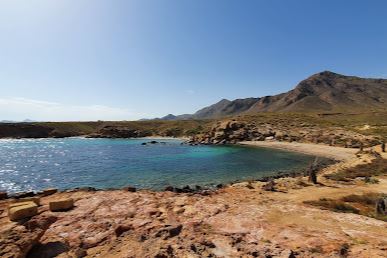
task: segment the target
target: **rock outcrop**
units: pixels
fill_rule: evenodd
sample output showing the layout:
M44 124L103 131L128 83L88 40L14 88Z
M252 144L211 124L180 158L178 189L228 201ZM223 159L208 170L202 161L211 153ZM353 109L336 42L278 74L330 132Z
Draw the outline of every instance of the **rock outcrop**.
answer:
M134 191L121 190L107 191L76 191L60 192L41 197L41 204L38 214L26 222L17 224L8 220L1 211L12 201L7 199L0 202L0 257L165 257L337 257L344 255L351 257L383 257L387 246L386 240L387 232L382 230L386 222L356 214L340 213L320 209L303 204L303 199L318 199L327 195L348 195L356 191L375 190L375 186L360 186L356 184L331 187L308 185L300 185L299 180L306 181L308 178L283 178L265 187L263 182L245 182L223 187L207 193L187 191L181 192L176 191L171 186L171 191L157 192L144 190ZM52 201L73 198L77 206L65 212L50 212L49 205ZM385 189L386 181L381 181L377 189Z
M368 136L341 128L337 127L329 127L321 128L319 125L300 123L287 124L282 122L270 123L261 123L232 120L224 120L216 123L207 133L198 134L192 137L186 142L190 144L218 144L237 143L243 141L259 141L272 140L292 142L293 141L299 142L320 143L335 146L349 147L356 148L373 146L380 143L380 140L372 136Z
M27 256L27 255L34 246L38 244L39 241L51 224L55 222L57 218L55 216L47 215L41 215L43 216L36 217L23 224L11 226L11 227L5 230L0 230L0 257L5 258L23 258Z
M91 134L87 137L96 138L136 138L150 136L152 135L151 132L139 130L131 128L129 128L125 126L106 126L102 128L97 132L92 134Z

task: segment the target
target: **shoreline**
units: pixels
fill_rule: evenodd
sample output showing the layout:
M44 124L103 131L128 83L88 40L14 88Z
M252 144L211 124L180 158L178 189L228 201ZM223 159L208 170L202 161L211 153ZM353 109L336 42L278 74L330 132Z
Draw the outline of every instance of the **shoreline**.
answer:
M92 191L77 190L57 193L40 197L36 215L21 222L13 222L8 219L7 207L14 202L10 199L0 200L0 237L3 241L0 245L0 256L12 254L16 257L41 257L48 252L55 252L58 246L62 247L57 254L72 257L132 257L135 252L137 257L172 257L171 253L176 257L206 257L210 255L222 257L257 257L255 251L265 256L288 257L295 253L298 257L339 257L344 245L349 254L348 257L384 257L387 233L384 229L387 224L381 220L359 214L338 212L310 205L306 202L329 198L337 200L351 194L386 193L387 176L378 176L379 184L369 184L357 182L346 184L325 179L320 175L321 184L314 185L309 183L305 177L276 180L276 191L264 190L265 182L240 182L212 191L200 193L179 193L168 191L135 190L131 189ZM50 211L50 202L69 199L74 200L74 205L71 209L59 211ZM365 163L368 156L364 154L361 158L355 156L356 162L349 160L341 162L351 167ZM332 172L338 168L334 165L328 168ZM316 245L319 249L316 256Z
M296 152L309 155L313 155L326 158L333 159L339 161L345 161L353 158L360 149L354 148L348 148L318 144L310 143L289 142L269 141L244 141L237 144L248 146L267 148L283 150L287 151Z

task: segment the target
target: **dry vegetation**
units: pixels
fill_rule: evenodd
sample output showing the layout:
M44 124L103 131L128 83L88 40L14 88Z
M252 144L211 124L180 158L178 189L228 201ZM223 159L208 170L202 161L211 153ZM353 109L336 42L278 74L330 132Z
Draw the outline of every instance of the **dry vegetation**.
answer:
M274 113L266 112L215 119L166 121L160 120L134 121L105 121L83 122L37 122L28 124L24 123L20 124L12 124L16 128L25 125L36 126L38 131L45 127L54 130L51 135L60 137L84 135L95 133L104 127L109 126L125 127L132 130L140 130L146 132L150 135L171 136L179 137L184 136L189 136L206 132L218 121L234 119L243 122L259 124L271 124L276 125L291 126L299 128L317 127L321 129L328 128L341 128L366 135L377 135L381 141L387 141L387 112L380 111L376 112L349 114L345 113L326 114L308 113ZM0 124L0 130L8 130L3 127L8 125L4 124ZM28 137L21 134L20 137Z
M375 158L371 163L367 164L358 165L358 166L339 171L335 173L325 175L325 177L332 180L341 181L347 182L359 177L363 177L370 182L376 182L369 179L372 178L370 177L380 175L387 174L387 160L382 158Z
M387 216L383 215L377 214L375 209L377 201L378 200L383 197L385 197L385 195L381 193L366 193L368 194L358 195L353 194L341 198L336 200L332 199L322 198L318 200L314 201L305 201L304 203L337 212L352 213L358 214L369 217L375 218L380 220L387 221Z

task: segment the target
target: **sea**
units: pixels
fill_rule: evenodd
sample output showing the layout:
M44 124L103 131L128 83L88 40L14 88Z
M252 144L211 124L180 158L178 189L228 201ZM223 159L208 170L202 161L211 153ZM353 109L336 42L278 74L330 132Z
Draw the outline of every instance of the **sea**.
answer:
M315 157L298 153L266 148L232 145L212 146L206 145L192 146L184 144L179 139L151 139L157 143L151 144L149 139L102 139L80 138L47 138L45 139L0 139L0 191L6 191L10 193L25 191L37 191L51 187L63 190L84 187L93 187L99 189L117 189L127 186L131 186L141 189L163 190L168 186L181 187L188 186L193 187L197 185L210 188L220 184L225 184L238 181L253 180L278 174L302 170L312 162Z

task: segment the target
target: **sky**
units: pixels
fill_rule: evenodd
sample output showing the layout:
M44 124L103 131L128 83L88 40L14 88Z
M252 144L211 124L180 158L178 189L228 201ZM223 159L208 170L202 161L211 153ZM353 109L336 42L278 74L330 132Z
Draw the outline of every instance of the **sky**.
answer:
M290 90L300 81L315 73L326 70L348 75L367 77L387 78L387 1L381 0L223 0L0 0L0 120L76 121L85 120L131 120L164 116L170 113L177 114L192 113L203 107L214 103L224 98L231 99L271 95Z

